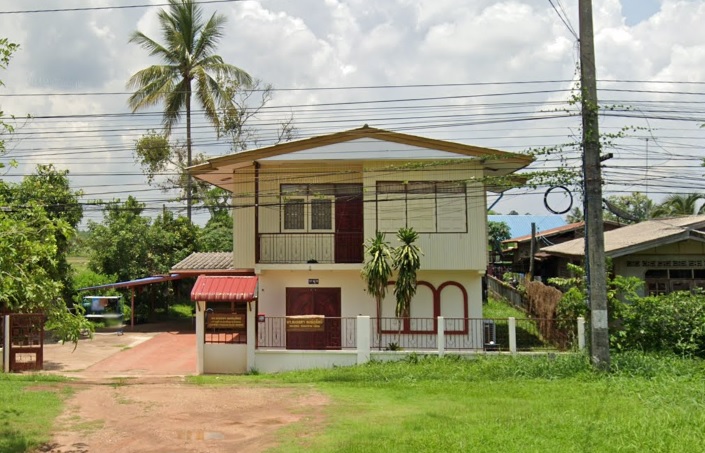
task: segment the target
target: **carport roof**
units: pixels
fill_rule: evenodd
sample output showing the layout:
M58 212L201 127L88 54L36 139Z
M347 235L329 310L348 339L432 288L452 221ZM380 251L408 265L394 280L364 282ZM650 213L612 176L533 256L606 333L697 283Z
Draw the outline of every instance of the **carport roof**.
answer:
M201 275L198 278L191 292L191 299L195 301L220 302L248 302L256 299L256 292L258 277L254 276L211 276Z

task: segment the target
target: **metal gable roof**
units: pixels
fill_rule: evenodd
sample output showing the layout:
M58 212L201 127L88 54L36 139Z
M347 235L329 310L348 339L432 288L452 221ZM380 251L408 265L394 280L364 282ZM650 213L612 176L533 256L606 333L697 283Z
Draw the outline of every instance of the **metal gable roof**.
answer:
M248 302L255 299L258 280L257 276L211 276L201 275L198 278L191 292L191 299L195 301L220 302Z
M688 239L701 240L702 233L693 230L705 228L705 215L676 218L670 218L656 219L626 226L604 233L605 249L606 256L615 258L648 249L657 246ZM541 248L543 252L555 255L577 257L584 255L584 237L548 247Z

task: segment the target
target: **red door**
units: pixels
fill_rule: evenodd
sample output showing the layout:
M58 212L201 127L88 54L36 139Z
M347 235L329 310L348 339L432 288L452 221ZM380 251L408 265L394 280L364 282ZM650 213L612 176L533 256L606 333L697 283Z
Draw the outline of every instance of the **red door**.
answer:
M363 235L363 199L361 191L361 186L356 186L336 196L335 207L335 227L336 231L335 242L335 263L361 263L363 259L364 240Z
M341 292L340 288L286 288L286 316L311 315L325 315L324 332L287 332L287 338L286 345L287 349L301 349L314 350L341 349Z

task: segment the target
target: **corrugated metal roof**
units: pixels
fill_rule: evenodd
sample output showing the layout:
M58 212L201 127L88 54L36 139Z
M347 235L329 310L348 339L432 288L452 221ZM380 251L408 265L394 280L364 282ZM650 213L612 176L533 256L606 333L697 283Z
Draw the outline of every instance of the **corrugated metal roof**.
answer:
M656 219L626 226L604 233L605 252L608 257L618 257L656 246L688 238L692 230L698 230L705 227L705 215L664 219ZM558 255L573 256L584 256L584 237L555 245L542 248L542 252Z
M258 277L254 276L209 276L201 275L198 278L191 292L191 299L195 301L220 302L247 302L255 299Z
M218 269L223 270L233 270L233 252L196 252L198 253L193 253L183 260L172 267L172 271L177 272L180 270L214 270Z
M169 275L164 275L147 277L128 281L107 284L88 287L77 289L77 291L95 290L102 289L107 289L128 288L145 285L175 280L178 280L185 277L178 274L171 274Z

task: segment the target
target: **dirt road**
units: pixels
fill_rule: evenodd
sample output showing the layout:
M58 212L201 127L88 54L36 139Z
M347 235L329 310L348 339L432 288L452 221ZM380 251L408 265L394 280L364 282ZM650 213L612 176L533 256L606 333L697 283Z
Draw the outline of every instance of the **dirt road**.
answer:
M191 333L174 329L164 331L115 333L95 336L93 340L82 340L74 352L72 345L46 345L45 354L45 371L77 378L70 384L75 392L66 402L65 412L57 419L53 439L38 451L56 453L117 452L260 452L277 444L279 430L287 425L296 430L297 436L307 436L322 426L327 399L318 393L297 388L239 387L205 387L185 383L184 376L195 371L195 339Z

